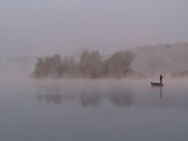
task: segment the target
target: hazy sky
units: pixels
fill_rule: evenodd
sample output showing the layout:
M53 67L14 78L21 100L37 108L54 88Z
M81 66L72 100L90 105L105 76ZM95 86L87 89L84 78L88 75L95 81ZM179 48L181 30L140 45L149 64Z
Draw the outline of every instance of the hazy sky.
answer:
M103 52L111 52L115 50L122 49L139 45L165 43L172 43L180 41L188 41L188 0L0 0L0 56L11 56L44 55L55 52L68 53L73 52L81 48L88 48L97 49Z

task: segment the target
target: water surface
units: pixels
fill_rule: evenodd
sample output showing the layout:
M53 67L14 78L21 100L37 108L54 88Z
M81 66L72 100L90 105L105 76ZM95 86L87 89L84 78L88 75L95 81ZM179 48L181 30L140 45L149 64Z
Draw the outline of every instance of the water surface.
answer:
M52 80L48 79L44 80L32 80L34 79L19 77L21 78L3 78L0 82L0 112L1 116L0 121L0 140L5 141L126 141L184 141L188 139L188 93L187 80L181 80L177 81L169 80L163 88L154 88L149 85L148 80L114 80L110 79L104 80Z

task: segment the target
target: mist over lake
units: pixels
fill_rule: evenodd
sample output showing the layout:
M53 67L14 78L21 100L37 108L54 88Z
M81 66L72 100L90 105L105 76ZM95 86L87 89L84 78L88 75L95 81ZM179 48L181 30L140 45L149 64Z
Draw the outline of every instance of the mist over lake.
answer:
M188 32L187 28L188 22L188 1L183 0L66 0L0 0L0 141L188 141Z
M158 77L152 77L140 79L127 78L115 79L110 78L106 79L52 79L48 78L44 79L35 79L30 76L33 67L29 67L37 61L26 60L12 61L5 59L3 70L1 67L0 92L0 111L1 115L0 122L0 140L7 141L17 140L22 141L53 141L81 141L85 140L94 141L99 140L104 141L125 140L132 141L141 140L148 141L155 140L153 141L163 140L167 141L178 140L185 140L188 136L188 103L187 86L188 80L183 78L179 79L173 79L168 77L164 78L164 87L150 87L150 81L158 81Z

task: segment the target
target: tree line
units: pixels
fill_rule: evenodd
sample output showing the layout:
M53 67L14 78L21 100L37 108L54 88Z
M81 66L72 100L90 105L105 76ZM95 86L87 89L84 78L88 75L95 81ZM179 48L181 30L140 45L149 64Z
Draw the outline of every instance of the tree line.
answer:
M38 58L33 73L33 77L38 78L43 78L50 77L57 78L70 77L74 78L78 77L85 78L98 78L109 77L113 77L117 78L124 77L133 72L131 68L131 63L133 62L134 58L134 54L130 51L123 50L121 51L116 52L109 57L105 59L100 55L99 51L83 51L80 56L79 60L76 60L72 57L60 57L62 56L58 54L52 55L54 56L49 56L42 58Z

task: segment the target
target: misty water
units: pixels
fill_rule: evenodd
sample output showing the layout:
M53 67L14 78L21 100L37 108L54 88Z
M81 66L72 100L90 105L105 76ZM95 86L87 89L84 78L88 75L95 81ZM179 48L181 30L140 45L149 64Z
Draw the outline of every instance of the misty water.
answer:
M74 80L42 79L44 80L33 79L23 73L16 73L12 74L5 71L1 74L0 85L0 140L5 141L116 141L169 141L185 141L188 137L188 89L187 84L188 80L184 79L185 80L164 79L165 84L163 88L151 87L149 83L152 79L135 80L137 79L101 79L103 80L96 79L92 80L86 79L83 80L79 79Z

